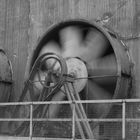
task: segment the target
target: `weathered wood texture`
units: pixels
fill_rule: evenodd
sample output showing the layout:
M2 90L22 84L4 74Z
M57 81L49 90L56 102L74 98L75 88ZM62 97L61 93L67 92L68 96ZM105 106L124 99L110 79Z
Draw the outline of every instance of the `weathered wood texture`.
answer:
M23 86L24 76L27 59L28 51L27 53L29 39L28 35L29 23L29 4L28 0L0 0L0 44L8 54L9 58L11 61L12 62L14 75L13 74L14 80L14 91L13 99L17 100L21 92Z
M129 39L129 37L136 36L140 36L140 0L0 0L0 45L5 49L8 54L8 56L11 61L13 66L14 78L14 90L13 99L17 101L21 93L24 83L26 76L25 70L28 70L29 63L30 57L36 45L38 40L45 32L50 26L54 24L63 20L72 19L86 19L92 21L96 19L100 20L104 20L105 24L116 32L121 36L127 38L125 41L128 46L134 65L133 75L134 77L133 92L132 97L140 98L140 45L139 47L140 42L140 38L134 39Z
M107 26L111 28L122 37L129 38L125 41L128 46L132 60L135 64L133 73L134 77L134 91L132 96L135 97L140 97L140 71L139 73L140 65L139 57L140 49L139 45L140 39L133 39L135 40L128 39L133 36L138 36L140 32L140 26L139 28L140 18L140 1L138 0L30 0L30 26L29 43L28 54L33 51L36 45L37 41L51 25L52 25L63 20L72 19L86 19L90 21L97 19L101 20L106 19L105 21Z
M11 0L0 0L0 45L4 47L7 52L9 57L12 62L14 74L14 90L15 92L14 99L17 100L22 91L25 73L25 69L27 69L30 56L34 49L36 45L38 40L52 24L54 24L63 20L72 19L86 19L90 21L97 19L102 20L106 18L105 23L109 27L114 29L114 31L120 34L120 36L126 37L135 36L139 35L140 31L139 22L140 24L140 4L139 0ZM129 40L125 41L129 47L133 62L135 63L134 72L135 88L135 92L134 97L136 96L140 97L140 85L139 87L140 81L140 73L139 71L140 67L139 54L140 50L139 43L139 38L134 40Z

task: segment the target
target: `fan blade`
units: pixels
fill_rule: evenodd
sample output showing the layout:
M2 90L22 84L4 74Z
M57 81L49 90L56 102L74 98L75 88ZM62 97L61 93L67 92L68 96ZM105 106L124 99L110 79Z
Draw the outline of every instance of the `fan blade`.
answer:
M89 63L87 63L87 68L89 76L90 77L97 83L99 84L103 84L105 85L109 84L113 83L112 84L116 82L117 74L117 64L116 59L114 54L111 54L99 59L96 59L96 60Z
M79 56L79 52L81 47L80 48L82 40L82 36L81 36L82 34L78 28L71 26L70 27L64 28L60 33L61 43L63 47L63 57L75 57Z
M107 92L103 89L100 87L95 83L90 80L88 82L88 88L90 95L89 94L90 98L88 99L94 100L107 99L111 99L111 94Z
M94 60L88 63L87 64L87 69L90 76L107 76L105 75L112 76L116 76L117 74L117 64L116 59L114 54L110 54L112 55L108 55L102 58Z
M47 116L50 118L56 118L59 112L61 107L62 107L62 104L50 104L47 112ZM56 93L53 97L51 101L63 101L66 97L66 95L62 92L60 91Z
M103 55L105 51L108 47L109 46L109 42L107 38L102 34L104 33L102 33L96 29L92 29L87 35L85 39L85 50L84 50L82 55L81 56L84 61L88 62L94 59L98 58L102 55ZM80 49L79 51L81 51Z
M98 100L111 99L112 97L110 93L106 91L102 88L90 80L88 82L88 99L91 100ZM110 108L110 105L106 103L92 103L94 104L89 104L89 114L92 115L96 116L97 117L101 117L101 116L106 114L106 112L107 114Z
M58 44L53 41L51 42L50 40L50 42L46 44L47 45L43 47L39 54L39 56L40 56L45 53L50 53L50 52L58 54L61 54L60 48Z

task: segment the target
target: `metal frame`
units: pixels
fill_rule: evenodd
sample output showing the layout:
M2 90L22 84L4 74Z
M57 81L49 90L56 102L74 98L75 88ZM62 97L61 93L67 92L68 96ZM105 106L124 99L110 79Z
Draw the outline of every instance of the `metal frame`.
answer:
M54 30L58 31L62 28L66 26L79 24L84 25L91 27L97 28L99 30L106 36L110 43L114 52L116 58L117 64L117 76L117 81L115 90L112 99L119 98L124 98L127 97L128 92L131 80L131 64L130 57L128 54L128 50L124 49L125 45L117 36L114 32L110 32L102 27L98 26L96 22L89 23L89 21L77 20L71 20L69 21L62 22L60 23L55 25L48 30L37 44L37 49L32 53L34 53L30 63L30 71L29 80L27 81L21 97L19 101L22 101L26 94L28 89L28 85L33 83L33 78L35 74L37 66L39 66L40 61L46 54L45 55L38 58L37 57L40 50L49 39L48 34L53 32ZM71 120L73 125L72 126L72 138L75 139L75 123L79 122L78 123L78 124L83 123L89 136L92 137L92 133L88 133L90 132L89 121L98 121L115 122L122 122L122 138L125 139L125 120L126 122L125 113L125 106L126 100L99 100L93 101L89 100L87 101L75 100L69 91L70 95L67 95L71 101L65 102L66 103L70 104L72 109L73 114ZM122 103L122 114L123 114L121 119L102 119L104 118L96 119L88 119L86 116L82 106L80 105L83 103ZM33 121L41 121L42 119L34 119L32 115L33 115L33 105L38 103L38 105L43 104L56 104L56 102L28 102L28 104L26 104L30 106L30 119L24 118L25 121L30 121L30 139L32 139L32 126ZM51 120L54 121L59 121L60 119L43 119L44 122L45 121ZM65 80L69 80L64 76L63 78L63 76L59 79L64 78L61 84L61 86L64 81ZM64 121L71 121L68 119L62 119ZM21 121L21 119L16 119L16 121ZM31 95L33 94L33 91L30 91ZM75 117L79 115L84 117ZM33 96L31 96L32 100L34 100ZM64 104L64 102L60 102L60 104ZM57 89L52 92L56 92ZM11 122L11 119L7 120ZM85 77L86 78L92 78L90 77ZM91 77L93 78L97 78L98 77ZM76 110L80 110L79 114L78 111ZM126 66L124 68L123 64L124 65ZM123 92L123 97L122 96L121 92L122 94ZM78 106L79 109L77 109L77 106ZM84 78L82 76L81 79ZM122 57L119 56L124 56Z
M89 100L71 101L52 101L32 102L16 102L0 103L0 106L10 106L21 105L26 106L26 105L30 106L30 118L1 118L0 121L29 121L30 123L30 128L29 126L30 131L29 136L29 140L32 140L33 136L32 137L33 125L33 121L72 121L72 135L71 139L74 140L75 140L75 122L78 121L94 121L103 122L101 121L108 122L121 122L122 124L122 139L125 140L126 138L126 122L136 122L140 121L140 118L134 119L136 118L126 118L126 103L140 103L140 99L116 99L112 100ZM95 119L76 119L75 114L75 105L79 103L121 103L122 107L122 118L118 119L114 118L114 119L103 118ZM34 105L38 105L40 104L71 104L72 106L72 118L70 119L63 118L61 119L57 119L43 118L34 119L33 116L33 107Z

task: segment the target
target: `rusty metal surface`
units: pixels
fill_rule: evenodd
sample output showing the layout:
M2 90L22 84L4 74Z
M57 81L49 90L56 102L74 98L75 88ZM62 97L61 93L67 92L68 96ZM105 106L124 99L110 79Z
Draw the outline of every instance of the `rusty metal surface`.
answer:
M12 83L12 73L10 65L10 62L9 62L7 57L4 51L2 50L0 50L0 82Z
M13 83L12 78L12 67L9 60L8 59L6 54L2 48L0 50L0 91L1 89L0 94L0 102L3 102L8 101L10 96L12 92L12 81Z

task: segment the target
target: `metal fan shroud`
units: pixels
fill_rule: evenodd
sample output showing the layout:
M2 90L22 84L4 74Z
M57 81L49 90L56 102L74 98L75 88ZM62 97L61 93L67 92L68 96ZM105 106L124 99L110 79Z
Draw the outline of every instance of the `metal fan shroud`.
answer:
M91 22L83 20L68 20L70 21L65 21L52 26L48 30L42 37L38 43L33 53L30 64L30 69L31 69L36 59L45 52L49 51L61 55L64 59L78 57L84 62L87 68L88 73L88 77L87 86L82 90L81 99L84 100L96 99L94 100L103 99L111 99L126 98L129 90L131 78L131 60L128 51L125 47L122 41L119 40L116 35L107 29L102 27L95 22ZM92 106L88 108L94 111L94 108L98 108L95 112L96 116L99 117L108 113L111 107L102 108L105 110L99 110L105 105L101 106L94 107ZM78 39L77 44L82 41L82 42L79 46L72 43L66 43L70 40L75 40ZM72 48L64 47L65 43L70 45L75 46ZM75 47L75 51L69 54L70 53ZM74 34L69 33L72 31ZM94 46L98 46L95 49ZM68 48L67 52L65 50ZM89 79L91 80L89 83ZM92 113L95 113L91 111ZM93 36L93 41L92 39Z

